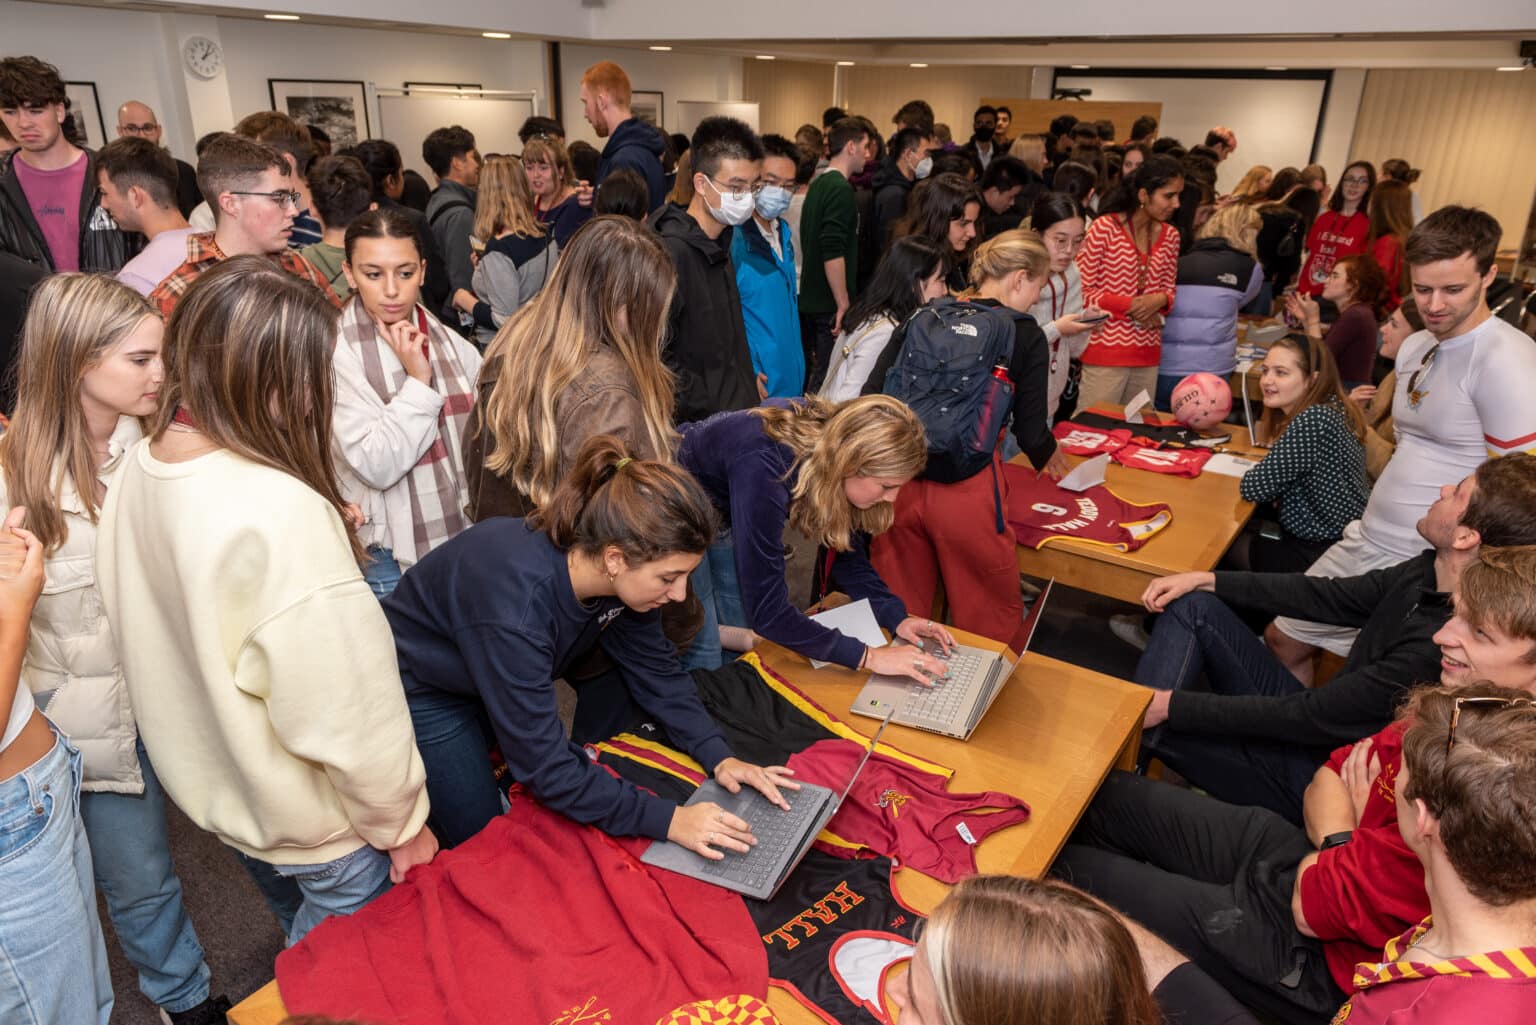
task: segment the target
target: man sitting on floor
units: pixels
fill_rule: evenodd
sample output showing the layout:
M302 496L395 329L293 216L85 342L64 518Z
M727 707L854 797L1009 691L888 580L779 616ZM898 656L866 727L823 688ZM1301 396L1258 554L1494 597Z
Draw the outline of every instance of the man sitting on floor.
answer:
M1365 741L1338 750L1318 772L1306 795L1304 831L1267 809L1230 805L1187 789L1126 773L1111 774L1053 867L1053 873L1101 898L1166 939L1250 1008L1282 1022L1315 1025L1326 1022L1351 989L1354 967L1430 912L1423 869L1398 830L1395 783L1401 763L1402 723L1394 723ZM1504 549L1484 548L1459 578L1455 615L1435 637L1442 651L1442 685L1455 688L1483 680L1536 695L1536 545Z
M1398 824L1403 839L1424 868L1432 915L1386 945L1381 961L1357 964L1353 981L1357 991L1334 1020L1341 1025L1386 1025L1410 1014L1415 1021L1463 1021L1491 1025L1513 1025L1531 1020L1536 1003L1536 705L1525 693L1478 683L1461 689L1420 690L1407 714L1412 723L1402 738L1403 764L1396 781Z
M1434 548L1399 565L1348 578L1237 572L1179 574L1154 581L1143 596L1147 608L1161 612L1134 679L1158 690L1146 715L1144 753L1154 755L1198 787L1223 800L1266 807L1300 825L1303 792L1332 747L1367 736L1389 723L1406 687L1437 676L1440 656L1432 637L1450 615L1447 597L1481 546L1536 545L1536 457L1520 454L1486 462L1454 488L1449 486L1418 523L1418 531ZM1239 605L1263 612L1361 628L1342 672L1325 686L1311 690L1293 676L1229 606Z

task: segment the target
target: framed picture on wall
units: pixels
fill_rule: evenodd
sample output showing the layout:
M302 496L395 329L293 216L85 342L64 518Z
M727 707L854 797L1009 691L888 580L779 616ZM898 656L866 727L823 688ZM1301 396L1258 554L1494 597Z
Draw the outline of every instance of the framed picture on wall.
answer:
M301 123L316 125L327 133L335 150L354 145L371 134L368 116L364 83L360 81L332 80L296 80L268 79L272 109L288 114Z
M664 129L664 94L660 91L632 91L631 108L634 117L659 129Z
M66 91L69 102L69 109L84 145L93 150L101 148L107 141L104 118L101 111L96 87L93 82L66 82Z

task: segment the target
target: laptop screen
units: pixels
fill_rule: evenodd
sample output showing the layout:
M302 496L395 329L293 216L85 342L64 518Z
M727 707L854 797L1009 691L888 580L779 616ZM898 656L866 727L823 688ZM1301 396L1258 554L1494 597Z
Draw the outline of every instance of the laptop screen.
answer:
M1048 600L1054 583L1054 578L1048 580L1018 629L1008 642L1008 647L1011 659L1016 662L1027 652Z

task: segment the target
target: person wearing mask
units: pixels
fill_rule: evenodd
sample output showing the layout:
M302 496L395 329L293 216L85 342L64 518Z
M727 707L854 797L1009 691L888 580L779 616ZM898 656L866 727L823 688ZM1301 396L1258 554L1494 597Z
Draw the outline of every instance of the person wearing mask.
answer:
M353 287L344 272L345 254L344 242L348 227L354 219L374 208L372 198L372 179L359 161L349 156L329 156L317 159L311 167L308 184L315 212L323 228L321 241L304 248L299 252L326 280L329 287L344 301L352 295Z
M175 203L175 163L168 152L145 139L130 137L115 140L98 151L96 165L102 206L124 231L138 231L149 243L118 272L117 279L146 297L187 258L187 240L193 231Z
M978 236L978 224L982 207L981 195L969 182L955 174L941 173L925 181L914 193L906 214L893 228L893 238L920 236L940 246L946 253L948 260L947 283L952 294L963 291L968 285L968 267Z
M1044 334L1049 350L1047 397L1047 426L1053 424L1070 379L1072 361L1080 359L1097 324L1091 315L1085 315L1080 274L1075 260L1085 239L1087 222L1083 205L1067 193L1049 192L1041 195L1030 210L1031 229L1039 235L1050 256L1050 272L1038 299L1029 312Z
M357 530L368 557L363 577L380 600L392 592L405 570L469 525L464 512L467 490L461 440L474 403L481 358L473 345L447 328L420 304L424 274L422 244L413 221L398 210L374 210L357 217L345 231L343 271L354 295L342 311L334 356L335 390L333 438L343 498L361 509L364 523Z
M1091 223L1077 260L1086 304L1109 313L1112 319L1094 333L1084 352L1079 406L1080 410L1102 403L1125 404L1142 391L1155 392L1163 319L1175 301L1180 246L1178 232L1168 221L1178 209L1185 179L1179 162L1163 154L1150 158L1103 206L1102 214Z
M844 117L833 123L827 135L828 171L813 179L806 195L800 222L803 259L799 298L802 345L808 369L807 391L818 391L829 363L832 347L842 328L842 319L857 294L859 247L857 205L850 179L864 169L867 130L860 120Z
M893 333L920 307L949 293L945 282L946 254L939 246L919 236L908 236L891 244L868 287L852 305L845 320L846 329L839 338L819 397L832 402L846 401L862 394L879 394L883 389L883 380L874 380L872 370L892 341Z
M805 365L800 337L793 239L788 224L782 220L793 194L798 155L795 145L780 135L762 136L763 158L760 185L751 222L732 232L730 254L741 299L741 310L755 378L765 397L794 398L804 393Z
M973 132L970 140L961 150L975 162L978 172L984 172L992 161L1002 151L994 141L997 119L997 110L989 105L982 105L973 112Z
M650 221L676 269L678 285L672 304L663 358L676 379L676 417L679 422L702 420L721 411L742 409L756 404L763 396L754 372L727 229L742 226L752 219L764 151L754 132L740 120L712 116L700 122L689 149L694 194L686 210L669 205Z
M928 177L932 170L933 160L928 151L933 148L931 137L923 135L919 129L906 127L896 132L890 143L888 160L879 169L872 180L873 200L869 222L864 229L873 241L875 254L883 253L889 244L892 226L904 213L908 199L916 183ZM875 270L872 262L869 271Z
M1009 156L1004 155L991 162L980 178L979 188L983 201L983 215L979 230L979 238L989 238L1020 226L1023 216L1016 208L1017 200L1031 180L1030 172L1022 163Z
M1003 444L998 438L990 465L961 480L920 477L896 495L894 524L871 544L873 566L907 608L929 608L942 584L957 628L998 640L1011 638L1023 614L1013 532L1004 525L1009 487L1002 471ZM970 272L973 288L965 294L974 304L992 309L1013 328L1013 347L1006 374L1014 389L1008 424L1018 446L1036 470L1058 480L1069 468L1046 419L1049 347L1030 313L1050 273L1051 255L1035 233L1017 229L987 241L977 248Z
M359 161L368 173L373 183L372 199L379 209L392 209L403 212L412 221L424 247L425 275L422 287L422 303L435 315L440 315L448 295L448 280L446 264L437 247L436 235L422 210L405 204L402 200L405 190L406 174L398 146L386 140L370 139L342 151L341 155L351 156Z
M1363 414L1369 429L1366 438L1367 473L1373 482L1380 478L1397 445L1392 409L1396 388L1396 370L1392 369L1377 385L1359 385L1349 393L1351 400L1363 404ZM1381 343L1378 353L1382 359L1394 364L1404 342L1412 335L1425 329L1424 321L1418 312L1417 301L1409 295L1380 327Z
M459 310L473 317L477 344L482 348L489 343L503 323L543 288L558 258L559 248L548 227L537 217L528 181L520 162L514 157L492 156L482 167L472 237L484 244L472 276L473 289L456 292L452 301Z
M552 237L557 245L564 247L577 229L593 216L592 206L582 206L574 186L575 172L562 141L539 133L526 140L520 160L534 199L535 211L540 221L548 226Z
M1366 251L1370 224L1367 212L1376 177L1374 167L1367 161L1354 161L1345 168L1338 188L1327 201L1327 209L1318 215L1311 225L1306 242L1306 256L1298 283L1299 293L1315 298L1320 296L1334 264L1343 257Z
M422 157L439 184L432 192L424 213L447 272L448 295L441 310L448 323L466 331L472 327L469 316L455 306L460 291L473 292L474 266L470 238L474 233L477 205L477 189L483 162L473 134L460 125L433 130L422 143Z
M199 277L227 259L242 255L256 255L316 287L327 300L339 308L340 301L321 273L289 245L300 198L287 157L271 147L233 134L224 134L209 144L199 162L199 183L204 194L213 198L217 225L213 233L198 232L188 236L184 261L166 276L148 296L167 321L185 293Z
M62 132L69 105L64 83L55 66L31 56L0 58L0 119L18 146L0 158L0 253L10 254L51 273L73 271L116 273L138 249L137 242L117 226L102 205L94 154L75 145Z
M589 179L592 187L599 187L611 172L620 168L628 168L639 174L646 182L649 200L648 210L653 214L663 205L667 191L661 157L666 145L661 132L634 116L631 109L632 91L629 77L622 67L610 61L602 61L586 69L581 78L580 95L584 116L599 138L607 139L595 175Z
M147 752L168 794L192 821L259 865L266 895L291 944L329 915L354 912L436 853L436 839L424 826L428 810L425 783L383 613L358 568L365 555L336 480L331 452L336 311L320 293L258 256L238 256L211 269L190 288L171 322L166 348L172 357L147 443L132 448L110 490L101 516L96 564L103 606L115 636L135 639L120 652L127 690Z
M477 524L427 555L384 603L433 803L433 821L449 846L462 844L502 812L503 796L487 751L494 742L507 760L511 778L552 810L610 834L672 841L712 860L746 851L755 840L749 823L709 802L682 807L611 775L569 739L557 713L555 683L576 657L599 644L621 670L627 695L683 750L732 793L750 785L779 807L789 807L781 790L798 789L785 768L756 766L734 757L662 632L659 609L683 598L689 576L714 537L715 517L701 485L674 464L637 459L612 435L595 435L580 446L570 473L528 519L498 517Z
M130 100L118 107L116 132L119 138L137 138L145 140L158 148L162 148L163 128L152 108L138 100ZM195 167L180 159L172 157L177 173L177 183L174 191L176 207L184 220L204 199L198 190Z
M1259 213L1248 203L1234 203L1217 210L1200 230L1200 238L1178 264L1177 299L1164 322L1155 401L1156 408L1169 411L1174 387L1189 374L1204 372L1226 379L1236 370L1238 312L1252 301L1259 292L1263 272L1256 258L1256 238L1262 222Z
M43 554L46 583L37 605L20 678L51 723L74 739L84 761L79 806L92 852L89 861L125 958L136 969L141 992L176 1025L221 1023L230 1001L210 996L209 969L186 909L170 852L164 793L140 738L111 629L96 611L102 602L94 570L99 509L124 453L142 437L141 418L154 414L163 377L161 316L142 296L103 275L65 274L50 278L38 288L24 333L19 374L20 404L0 444L0 507L21 511ZM109 143L146 147L169 162L169 156L139 138Z
M1370 255L1362 253L1343 257L1334 263L1319 299L1332 304L1338 312L1337 319L1324 330L1321 320L1320 302L1300 292L1289 293L1286 297L1286 310L1293 320L1301 323L1308 338L1325 342L1334 355L1347 391L1371 383L1377 350L1378 325L1387 288L1381 269Z
M1394 310L1411 289L1403 248L1416 220L1412 205L1414 195L1409 185L1399 180L1384 177L1371 192L1368 208L1370 227L1369 252L1382 271L1385 281L1383 308L1387 311Z

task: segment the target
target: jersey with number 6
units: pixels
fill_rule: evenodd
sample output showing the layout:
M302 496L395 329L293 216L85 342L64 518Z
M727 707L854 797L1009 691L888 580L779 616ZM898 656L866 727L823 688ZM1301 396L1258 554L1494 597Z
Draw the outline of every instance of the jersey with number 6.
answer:
M1048 478L1037 476L1028 467L1004 465L1009 487L1007 517L1019 544L1036 549L1064 539L1074 539L1113 547L1121 551L1135 551L1171 522L1172 512L1166 504L1138 505L1123 500L1103 485L1097 485L1080 492L1067 491Z

